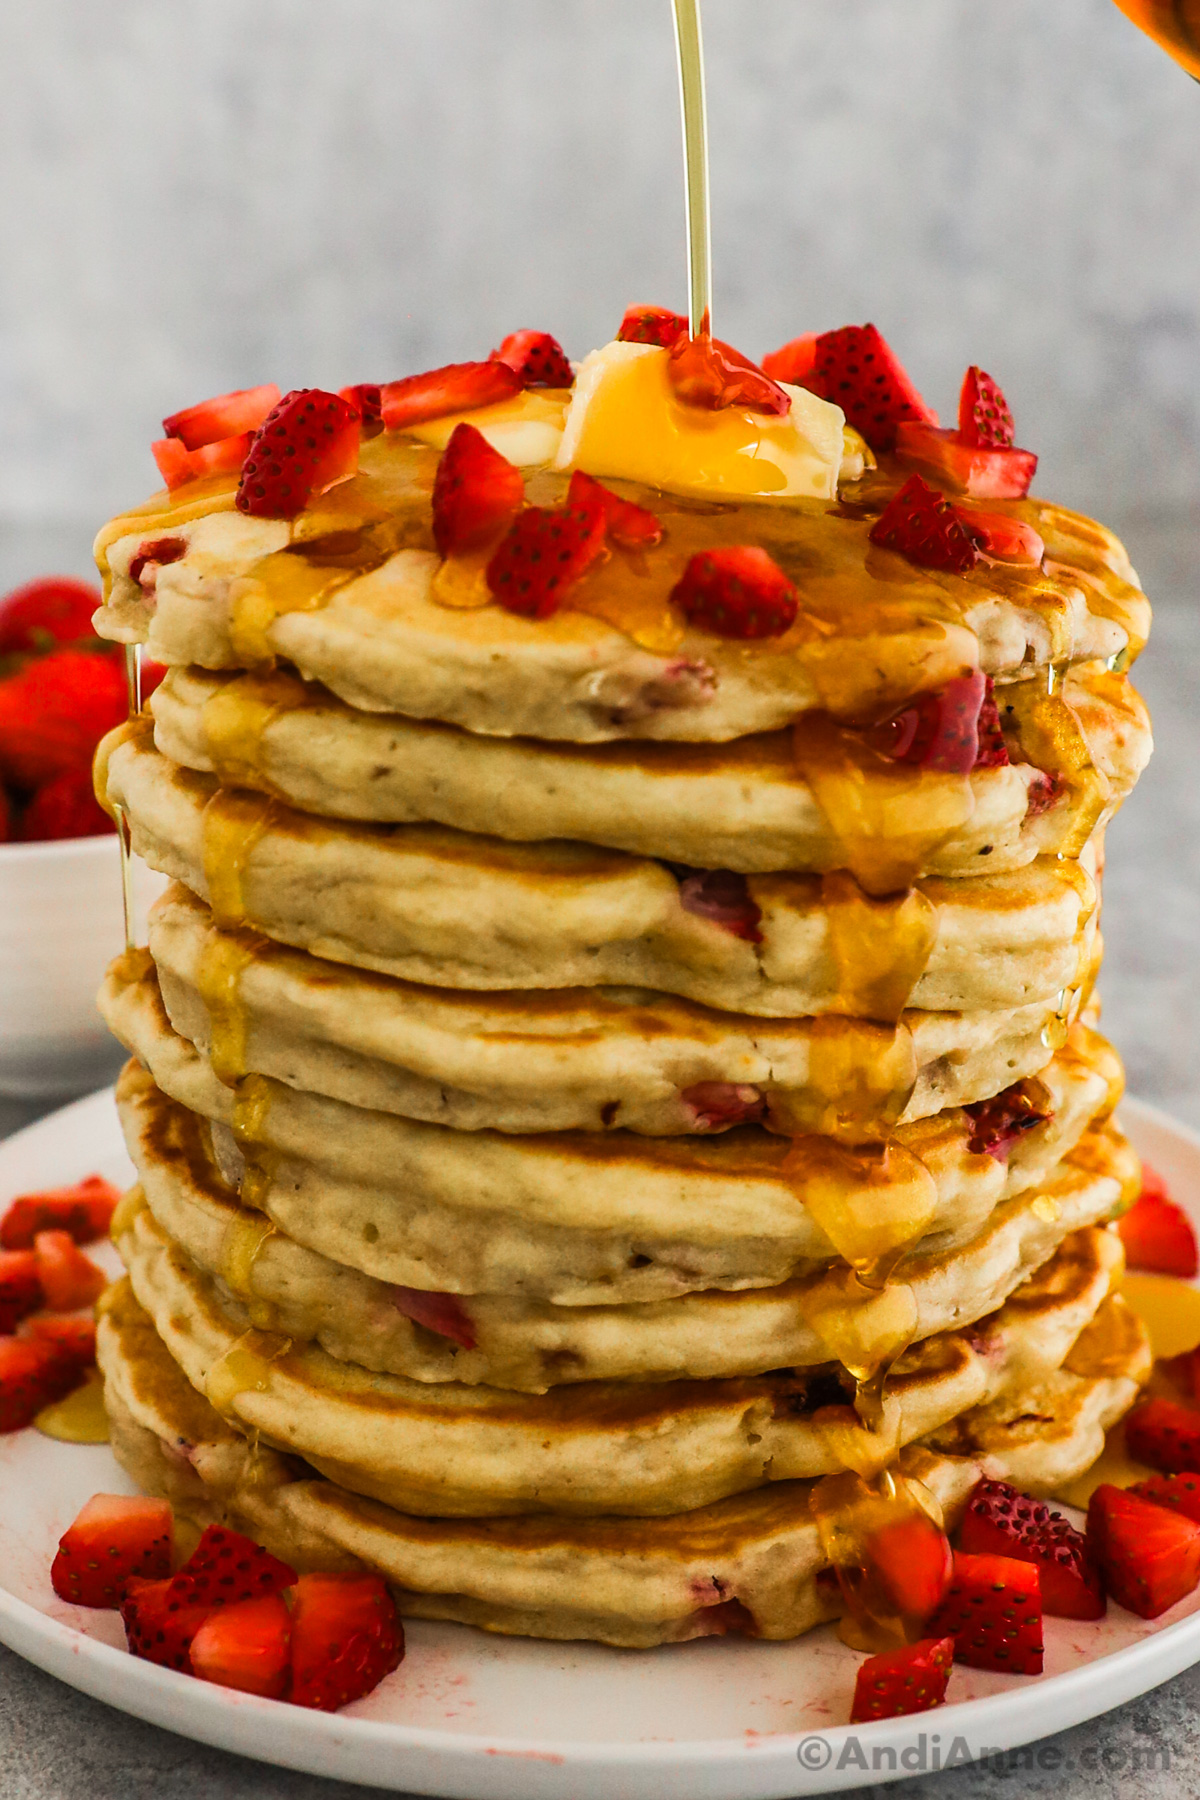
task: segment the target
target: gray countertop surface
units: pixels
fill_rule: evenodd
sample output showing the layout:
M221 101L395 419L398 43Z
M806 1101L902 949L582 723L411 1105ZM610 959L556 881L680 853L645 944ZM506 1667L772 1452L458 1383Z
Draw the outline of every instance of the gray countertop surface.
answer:
M1154 717L1157 752L1133 799L1109 832L1104 908L1104 1023L1126 1060L1130 1090L1200 1130L1200 516L1191 514L1123 520L1125 538L1156 608L1154 635L1136 676ZM0 1648L0 1800L244 1800L347 1800L364 1789L267 1767L215 1751L125 1717L89 1700ZM1193 1800L1200 1792L1200 1666L1090 1724L1045 1740L998 1766L976 1764L892 1785L912 1800L982 1800L986 1797L1054 1794L1061 1800L1153 1794L1167 1800ZM0 588L51 565L84 569L85 531L0 531ZM0 1101L0 1135L11 1132L45 1109Z

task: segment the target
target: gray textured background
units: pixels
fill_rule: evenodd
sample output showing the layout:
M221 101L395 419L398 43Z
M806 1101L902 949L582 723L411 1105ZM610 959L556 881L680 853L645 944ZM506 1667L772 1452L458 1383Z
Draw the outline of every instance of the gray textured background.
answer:
M11 0L0 9L0 418L0 514L96 518L155 484L147 444L164 412L213 392L266 379L334 386L485 352L511 327L551 328L576 355L608 337L628 300L684 301L677 109L667 0ZM978 361L1002 379L1016 408L1021 440L1043 453L1043 488L1094 511L1191 500L1200 491L1200 93L1105 0L706 0L714 170L717 319L720 332L758 354L796 332L871 317L892 337L934 403L951 407L966 362Z

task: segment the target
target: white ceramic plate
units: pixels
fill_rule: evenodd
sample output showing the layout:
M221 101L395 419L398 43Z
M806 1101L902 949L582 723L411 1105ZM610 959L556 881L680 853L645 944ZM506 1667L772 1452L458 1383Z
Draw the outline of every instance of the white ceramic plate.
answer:
M47 1576L56 1540L90 1493L130 1489L107 1449L56 1444L32 1430L0 1438L0 1640L66 1683L143 1719L209 1744L276 1764L392 1790L487 1800L787 1800L1005 1751L1093 1717L1155 1686L1200 1659L1200 1592L1154 1623L1115 1608L1098 1624L1047 1620L1046 1675L1034 1681L955 1668L947 1706L932 1714L865 1727L845 1727L858 1659L827 1629L782 1646L728 1638L645 1652L502 1639L456 1626L411 1622L406 1661L372 1696L334 1716L232 1693L129 1657L117 1615L75 1608L55 1598ZM14 1193L99 1171L120 1182L130 1179L110 1095L104 1092L64 1109L0 1145L0 1208ZM1129 1101L1122 1119L1140 1150L1167 1176L1173 1194L1200 1220L1200 1139L1153 1110Z

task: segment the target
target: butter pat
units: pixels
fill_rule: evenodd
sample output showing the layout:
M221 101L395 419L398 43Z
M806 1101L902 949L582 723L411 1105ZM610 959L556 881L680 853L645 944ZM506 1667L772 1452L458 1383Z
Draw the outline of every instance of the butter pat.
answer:
M579 468L595 476L625 478L673 492L702 496L835 498L844 445L844 416L841 409L796 386L785 386L792 404L787 416L770 417L737 408L709 411L680 403L668 378L668 352L658 347L615 341L592 353L581 363L556 460L559 469Z
M476 427L492 447L518 467L543 466L554 463L562 438L564 421L571 398L571 390L563 389L528 390L490 406L446 416L409 429L407 434L439 451L444 450L456 426L464 421Z

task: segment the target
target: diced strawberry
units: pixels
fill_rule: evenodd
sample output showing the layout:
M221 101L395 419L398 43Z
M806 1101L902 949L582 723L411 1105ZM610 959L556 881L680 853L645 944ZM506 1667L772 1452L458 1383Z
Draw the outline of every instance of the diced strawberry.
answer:
M1125 1422L1126 1443L1131 1456L1136 1460L1168 1473L1200 1471L1200 1410L1157 1396L1139 1404L1128 1415Z
M973 1667L1015 1674L1041 1674L1043 1665L1042 1605L1037 1567L1002 1555L973 1555L958 1550L947 1595L929 1623L930 1635L955 1637L955 1660Z
M529 330L521 330L508 335L493 354L494 359L506 364L518 375L525 386L558 389L570 388L575 380L571 365L558 341L551 334Z
M0 1221L0 1247L7 1249L32 1249L36 1234L43 1230L67 1230L78 1244L86 1244L107 1235L120 1190L98 1175L91 1175L75 1185L21 1196L11 1202Z
M1004 1482L983 1479L974 1490L960 1528L960 1549L969 1554L1005 1556L1032 1564L1039 1572L1043 1612L1050 1615L1087 1620L1103 1616L1107 1607L1099 1573L1083 1535L1041 1501L1030 1498Z
M191 1672L201 1679L233 1689L273 1699L284 1698L289 1683L291 1636L291 1617L287 1605L277 1593L265 1597L239 1602L209 1613L190 1642Z
M898 426L895 443L896 454L902 461L915 463L958 492L980 499L1018 499L1028 493L1038 462L1036 454L1017 448L1000 449L975 447L964 443L957 431L938 428L931 424L905 423Z
M1169 1475L1159 1475L1135 1484L1124 1491L1148 1502L1167 1508L1200 1525L1200 1472L1181 1472Z
M253 444L255 433L245 432L216 441L189 453L193 479L202 479L220 474L235 473L241 470Z
M96 1326L94 1320L87 1317L34 1315L26 1320L22 1329L24 1334L33 1339L50 1345L80 1374L96 1363Z
M0 1432L10 1432L27 1426L42 1408L61 1398L79 1383L78 1371L55 1345L32 1338L0 1336Z
M1064 780L1056 773L1037 771L1027 789L1026 819L1031 820L1051 810L1058 802L1064 791Z
M960 394L958 417L958 434L964 444L975 448L1008 449L1015 444L1015 428L1012 414L1004 395L998 384L977 366L973 365L966 372Z
M363 438L369 438L378 435L383 429L381 405L381 384L359 383L339 389L339 397L346 401L359 415Z
M643 549L652 547L661 541L663 534L662 524L653 512L621 497L584 472L577 470L572 475L567 497L567 506L600 511L603 517L607 537L622 548Z
M69 1232L60 1230L41 1231L35 1236L34 1246L38 1275L47 1308L53 1312L71 1312L93 1304L107 1285L108 1277L77 1245Z
M882 1526L869 1537L866 1553L873 1574L894 1606L897 1614L907 1619L924 1620L933 1615L949 1588L954 1560L948 1538L931 1517L914 1512Z
M173 1593L173 1579L148 1580L133 1575L127 1581L119 1607L130 1653L143 1659L183 1673L191 1674L190 1647L196 1634L213 1609L210 1602L184 1599Z
M865 1659L858 1669L850 1720L851 1724L903 1716L928 1710L943 1704L954 1657L955 1639L947 1636L928 1639Z
M154 592L156 571L159 567L177 561L186 554L187 544L181 536L166 536L143 541L129 565L129 577L147 591Z
M1024 566L1040 567L1045 553L1045 542L1032 526L1010 515L988 512L958 503L956 507L960 517L965 520L984 556L992 560Z
M1200 1581L1200 1526L1176 1512L1108 1483L1095 1488L1088 1507L1087 1536L1092 1553L1100 1565L1111 1597L1128 1610L1144 1618L1154 1618L1191 1593Z
M756 1086L722 1081L703 1081L681 1090L680 1099L694 1114L694 1130L699 1133L720 1131L736 1125L761 1122L766 1114L766 1098Z
M181 1603L202 1603L210 1609L278 1593L297 1582L296 1571L247 1537L221 1526L209 1525L204 1531L193 1553L172 1578L172 1598Z
M605 518L598 510L569 505L555 509L528 507L517 517L487 565L486 576L489 589L507 610L534 619L546 619L556 612L570 589L604 551Z
M208 399L176 413L163 420L164 437L180 440L188 451L195 451L225 439L257 431L281 397L279 388L273 382L246 390L237 390Z
M733 407L768 416L786 416L792 401L782 387L736 349L703 331L695 337L680 335L669 350L668 376L675 395L683 404L706 410L718 410Z
M40 654L62 644L85 639L95 641L91 618L103 600L96 584L67 576L36 578L0 598L0 657L16 654Z
M864 733L867 744L889 760L946 773L967 774L978 765L980 752L980 719L989 684L980 671L972 670L946 684L945 688L917 695L904 709ZM1009 760L1001 737L999 745L988 743L989 767Z
M180 439L169 437L151 442L151 451L165 486L172 491L193 479L191 455Z
M404 1631L392 1597L382 1578L372 1574L352 1575L310 1574L296 1582L292 1605L291 1696L292 1703L330 1712L365 1695L400 1664L404 1654Z
M20 1320L38 1309L42 1304L42 1294L36 1254L31 1250L0 1251L0 1334L10 1334Z
M1142 1174L1141 1195L1156 1194L1169 1198L1168 1186L1164 1177L1150 1165L1143 1160L1142 1165Z
M937 425L937 414L926 405L897 358L873 324L848 326L818 336L813 365L801 383L821 397L840 406L849 422L875 451L888 451L895 446L897 427L907 420Z
M0 683L0 775L17 788L34 790L69 770L89 770L93 751L101 738L127 715L127 699L124 672L115 657L67 647L30 663Z
M767 552L756 546L743 545L698 552L690 558L670 597L691 624L722 637L749 640L782 636L796 620L799 599L794 584Z
M1117 1228L1125 1247L1126 1263L1129 1268L1173 1275L1186 1279L1194 1278L1198 1272L1198 1250L1196 1234L1188 1215L1163 1192L1144 1188L1134 1206L1118 1221Z
M39 789L26 806L21 816L19 835L23 841L63 840L109 834L116 830L115 822L97 802L90 771L64 771Z
M761 910L749 893L745 876L730 870L678 872L680 902L684 910L719 926L733 935L753 943L761 942Z
M386 384L381 389L381 411L384 427L390 431L402 431L454 413L478 409L509 399L522 390L523 381L507 363L495 360L453 364Z
M524 501L524 484L521 471L490 445L479 429L466 422L457 424L439 462L432 493L433 531L435 543L443 556L480 549L506 531Z
M873 525L869 534L871 542L895 551L919 566L963 574L978 565L980 554L974 535L955 507L918 475L914 475L905 482Z
M1011 1086L989 1100L967 1104L964 1108L969 1124L968 1148L974 1154L986 1154L998 1162L1005 1164L1012 1146L1028 1131L1045 1122L1051 1115L1041 1109L1023 1081Z
M779 349L762 358L761 365L764 372L775 381L792 385L806 385L817 360L819 337L818 333L806 333L791 340Z
M985 693L981 704L977 725L978 750L974 767L985 768L1009 765L1010 759L1003 733L999 709L995 698L993 677L988 676L985 680Z
M165 1500L97 1494L90 1499L61 1538L50 1572L54 1591L64 1600L92 1608L116 1608L130 1576L154 1580L170 1574L173 1538L173 1519L170 1504Z
M312 498L356 473L361 434L359 417L353 408L339 396L319 389L295 389L283 397L266 418L255 435L244 464L236 498L237 510L255 517L292 518L302 511Z
M476 1338L470 1315L459 1298L451 1293L421 1290L393 1285L390 1290L398 1310L416 1323L468 1350L476 1348Z
M633 305L626 310L617 333L618 341L642 343L670 349L680 337L687 334L689 329L687 317L669 309L648 305L639 306Z

